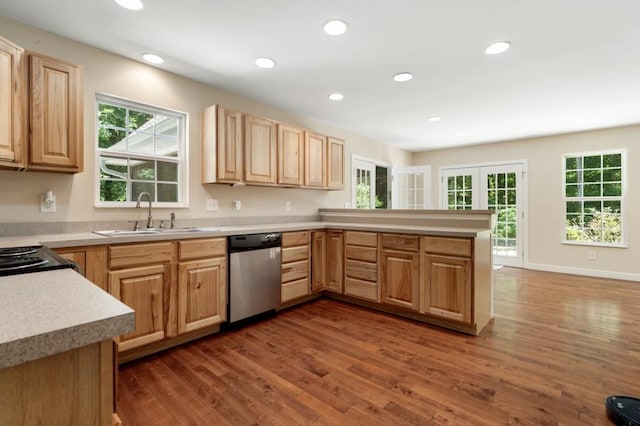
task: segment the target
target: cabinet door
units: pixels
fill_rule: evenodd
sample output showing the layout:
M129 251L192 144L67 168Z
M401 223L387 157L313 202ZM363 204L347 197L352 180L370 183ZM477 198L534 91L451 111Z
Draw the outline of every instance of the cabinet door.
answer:
M327 139L325 136L309 132L305 132L305 186L316 187L323 188L327 186Z
M171 273L169 264L165 264L114 271L109 272L109 287L110 293L135 311L135 331L119 337L119 351L123 351L164 339L166 335L165 330L166 324Z
M419 283L420 279L419 272L420 260L419 253L386 250L382 250L379 276L381 288L381 302L413 310L418 311L419 307Z
M242 114L237 112L231 111L222 107L217 107L217 142L216 146L217 152L217 180L220 182L228 182L230 183L241 182L243 178L243 150L242 127Z
M106 275L106 246L89 246L85 247L54 249L59 255L74 262L79 266L84 277L106 291L108 290Z
M334 138L329 137L327 140L327 148L328 152L327 157L327 175L328 173L327 187L333 189L344 189L344 141Z
M312 232L311 277L311 291L313 292L323 290L326 285L326 232L322 231Z
M274 185L276 182L276 123L272 121L263 118L245 115L244 126L244 170L245 174L244 179L246 183Z
M24 146L27 133L26 128L27 113L26 108L25 75L23 67L23 49L0 37L0 167L20 168L25 166Z
M178 333L183 333L226 321L226 295L227 291L226 278L226 257L212 259L179 263L178 302Z
M472 317L471 302L472 298L471 275L471 259L440 255L424 254L424 272L422 284L422 303L420 311L424 313L443 318L472 324Z
M327 231L326 256L326 275L327 273L326 284L327 290L343 293L343 265L344 261L343 256L343 233L336 231Z
M278 184L282 185L299 186L303 184L304 159L303 155L304 151L304 130L291 126L282 124L278 124Z
M83 170L83 121L82 74L80 68L53 58L39 55L30 54L30 72L30 120L31 128L29 156L30 169L34 169L54 171L79 172Z

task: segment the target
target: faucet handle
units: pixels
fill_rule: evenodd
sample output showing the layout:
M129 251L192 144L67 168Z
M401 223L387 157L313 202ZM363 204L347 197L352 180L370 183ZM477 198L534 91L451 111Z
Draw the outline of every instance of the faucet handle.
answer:
M159 224L159 228L165 228L165 223L164 225L165 220L163 219L161 219Z
M134 223L133 231L138 231L139 229L139 221L137 220L128 220L129 223Z

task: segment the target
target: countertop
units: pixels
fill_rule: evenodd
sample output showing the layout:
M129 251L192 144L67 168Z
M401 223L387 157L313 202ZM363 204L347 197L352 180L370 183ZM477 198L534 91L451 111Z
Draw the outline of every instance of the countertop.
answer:
M71 269L50 271L15 275L0 277L0 368L9 367L111 338L134 330L134 311Z
M270 224L213 226L197 232L184 232L149 234L105 236L90 232L55 234L46 234L8 237L0 238L0 247L42 244L52 248L57 248L138 242L151 242L155 241L211 237L268 232L280 232L304 230L340 229L377 232L408 233L416 235L446 236L474 238L480 233L487 230L474 228L443 227L362 223L352 223L318 221L312 222L278 223Z

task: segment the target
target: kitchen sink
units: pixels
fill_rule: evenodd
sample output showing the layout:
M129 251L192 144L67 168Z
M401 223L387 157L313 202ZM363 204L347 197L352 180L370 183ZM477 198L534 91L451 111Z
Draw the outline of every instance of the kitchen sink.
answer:
M186 227L184 228L145 228L137 230L116 230L94 231L95 234L112 237L113 236L129 236L151 234L163 234L182 233L205 232L213 232L220 231L222 228L204 227Z
M93 233L105 236L125 236L138 235L151 234L155 234L160 233L153 229L143 229L139 230L113 230L97 231L93 231Z

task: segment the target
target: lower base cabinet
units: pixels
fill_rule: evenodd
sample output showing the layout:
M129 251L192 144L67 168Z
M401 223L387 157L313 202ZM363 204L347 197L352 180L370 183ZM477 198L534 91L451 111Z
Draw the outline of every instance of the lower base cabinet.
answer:
M344 240L342 231L332 231L326 231L326 252L325 259L326 263L325 267L326 275L326 290L340 294L344 293L344 260L343 256L344 252Z
M178 333L180 334L226 321L226 302L227 298L226 271L226 258L216 258L218 259L200 260L180 263L178 277Z
M310 265L309 261L310 255L310 231L282 232L281 271L281 302L284 303L308 295L310 291Z
M472 268L471 259L440 255L426 254L424 260L423 290L421 312L445 319L468 323L472 323L472 285L471 274Z

